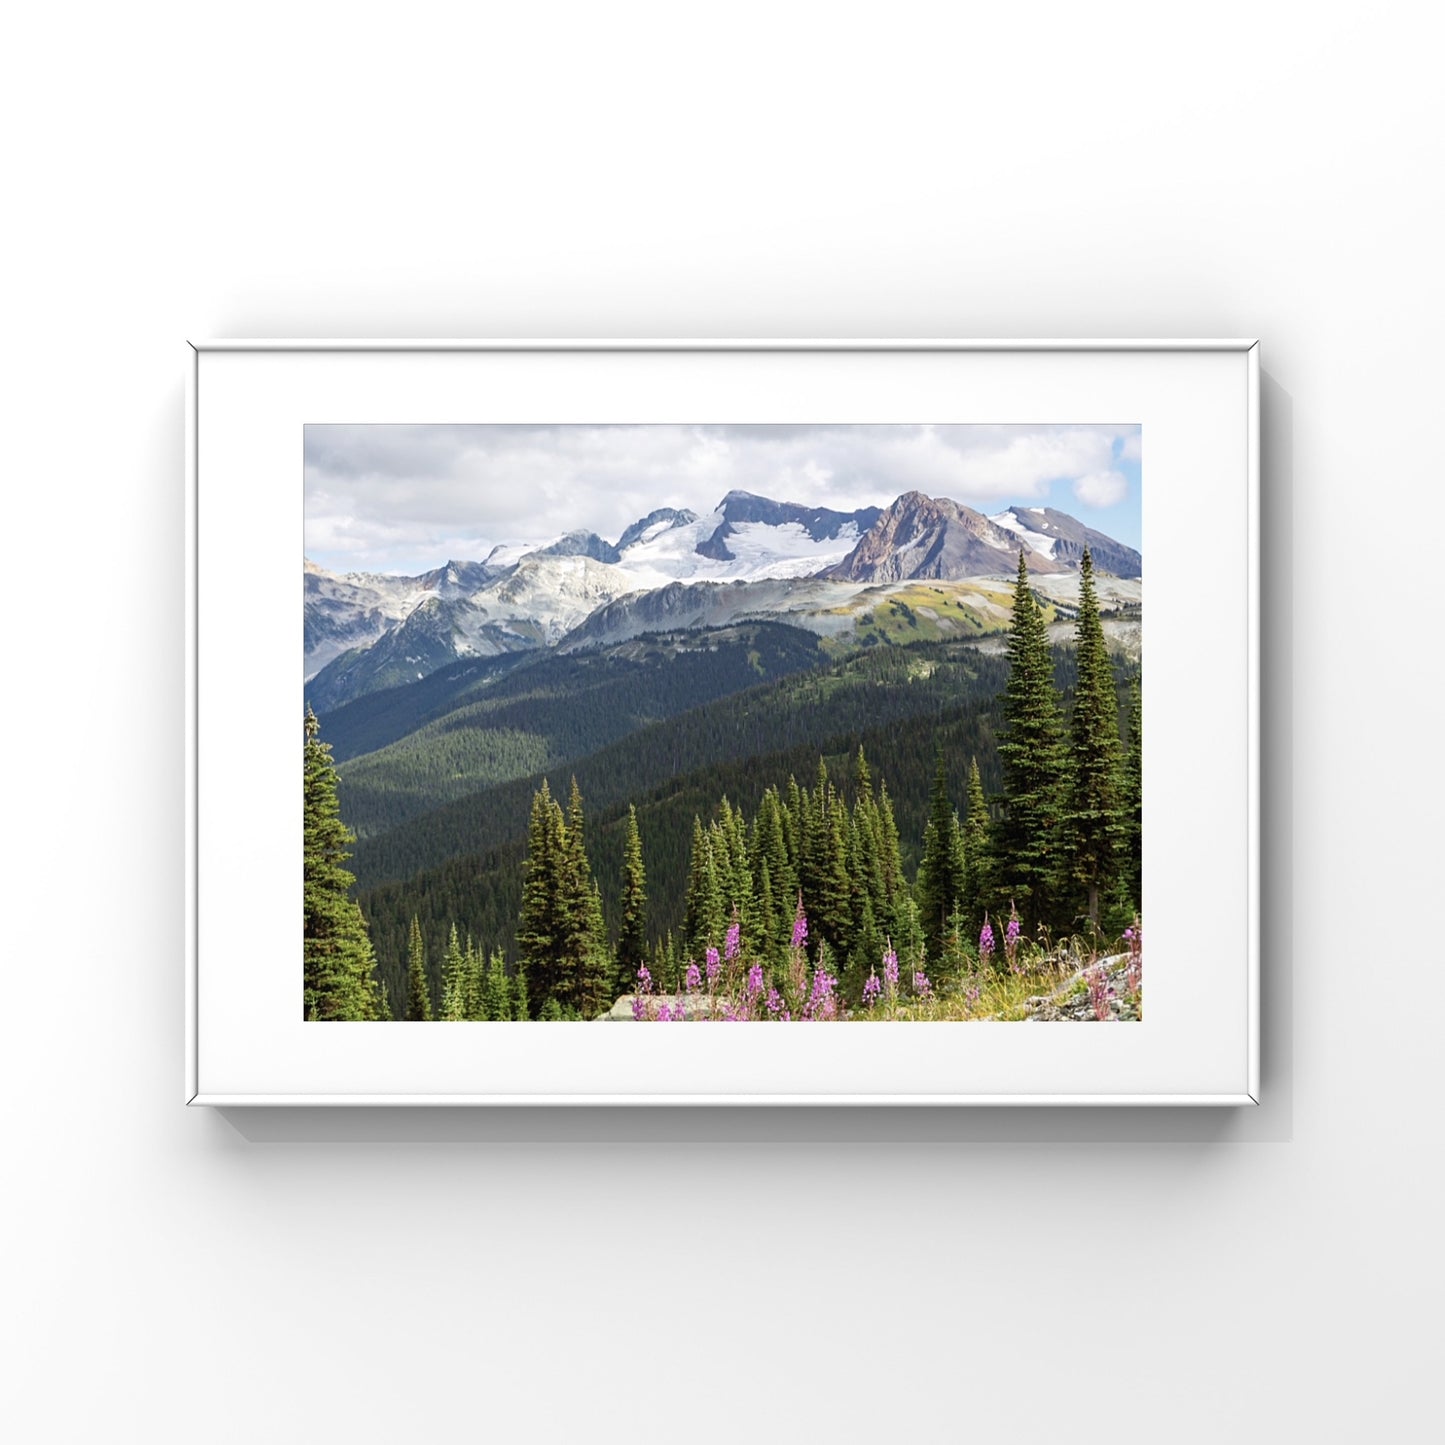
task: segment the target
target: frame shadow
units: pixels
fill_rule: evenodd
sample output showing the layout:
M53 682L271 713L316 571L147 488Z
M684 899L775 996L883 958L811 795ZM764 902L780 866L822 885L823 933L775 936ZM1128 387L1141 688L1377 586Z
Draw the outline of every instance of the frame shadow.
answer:
M1291 1142L1293 1122L1293 454L1293 398L1266 372L1261 373L1261 1102L1256 1108L872 1107L355 1107L223 1107L211 1111L225 1127L221 1138L237 1144L440 1145L676 1144L785 1145L812 1144L1206 1144Z

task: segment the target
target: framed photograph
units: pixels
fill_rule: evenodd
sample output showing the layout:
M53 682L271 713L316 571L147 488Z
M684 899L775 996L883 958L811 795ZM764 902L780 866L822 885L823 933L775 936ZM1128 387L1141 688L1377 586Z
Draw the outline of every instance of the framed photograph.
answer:
M189 351L187 1102L199 1104L1246 1104L1258 1101L1258 347L1253 341L202 342Z

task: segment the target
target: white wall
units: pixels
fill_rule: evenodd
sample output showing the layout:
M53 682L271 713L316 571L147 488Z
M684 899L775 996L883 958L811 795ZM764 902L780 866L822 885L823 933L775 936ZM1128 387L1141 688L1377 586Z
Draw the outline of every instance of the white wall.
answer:
M8 599L5 994L7 1419L18 1441L271 1441L884 1439L1150 1441L1408 1439L1421 1433L1439 1286L1436 1083L1439 713L1411 692L1440 654L1413 626L1437 607L1442 106L1426 6L1303 5L641 5L29 6L6 22L3 389ZM868 1115L215 1114L181 1107L181 340L206 335L1259 335L1266 359L1267 676L1266 1104L1250 1113Z

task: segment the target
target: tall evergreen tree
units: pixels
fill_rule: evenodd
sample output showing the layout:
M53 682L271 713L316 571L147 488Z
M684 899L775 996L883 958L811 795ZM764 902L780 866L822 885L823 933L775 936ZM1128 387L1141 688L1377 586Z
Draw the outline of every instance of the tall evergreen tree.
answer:
M810 914L819 935L826 940L836 959L845 961L851 946L854 921L852 906L853 887L849 869L851 850L849 812L830 787L828 791L828 803L820 812L820 846L819 889Z
M611 993L615 965L608 945L600 900L585 847L585 821L580 789L573 778L566 817L545 782L534 797L518 934L519 953L527 974L531 1007L536 1011L551 1000L572 1017L590 1016Z
M425 945L418 918L413 914L409 931L408 954L408 996L407 1019L411 1021L431 1021L433 1017L427 973Z
M568 921L565 915L565 827L561 812L545 779L533 798L529 827L520 918L517 933L518 952L528 974L527 996L533 1010L556 990L560 982L559 960L566 941Z
M1071 724L1071 763L1063 822L1063 839L1071 881L1081 892L1090 924L1099 924L1101 893L1109 891L1118 880L1127 831L1127 819L1120 767L1117 690L1099 613L1090 551L1086 547L1081 560L1080 597L1076 627L1078 673Z
M896 941L900 938L903 921L899 912L905 908L912 912L912 896L904 874L900 837L892 802L885 781L880 778L878 805L878 824L880 855L880 866L887 903L881 921Z
M1138 673L1130 678L1128 700L1128 743L1124 758L1123 781L1126 824L1126 882L1129 899L1136 910L1142 910L1142 680Z
M440 1018L447 1021L464 1021L468 1016L468 981L466 956L462 948L456 924L452 923L443 960L443 982Z
M615 997L616 960L609 946L600 889L592 882L586 935L582 939L577 971L574 1007L583 1019L595 1018L610 1007Z
M994 904L1012 898L1033 923L1060 923L1056 899L1059 877L1059 835L1067 762L1053 677L1053 664L1044 619L1030 588L1025 554L1020 550L1008 651L1010 672L1002 697L1003 730L998 747L1004 782L1003 815L994 831L997 877Z
M966 813L963 828L963 843L965 870L960 910L971 928L980 923L985 899L990 895L991 873L990 819L977 758L971 760L967 792Z
M760 890L765 871L771 900L771 922L768 928L770 940L780 944L782 931L791 929L791 913L783 907L782 901L795 897L798 886L795 869L790 861L788 842L788 827L784 805L775 787L769 787L764 793L754 824L753 870ZM786 919L780 917L783 912L789 913Z
M618 993L628 993L635 983L638 969L647 962L646 911L647 905L645 872L640 834L635 806L630 805L623 861L622 919L617 945Z
M946 762L939 750L916 887L916 893L924 938L930 958L937 959L943 955L949 920L958 908L965 886L962 845L957 816L949 795Z
M464 948L465 998L465 1017L470 1020L486 1020L494 1016L490 1008L490 981L488 977L486 956L483 949L475 944L468 934Z
M700 961L707 947L721 946L729 912L729 901L726 894L727 861L715 822L704 829L700 819L695 818L685 903L682 947L687 956Z
M303 867L304 952L303 957L303 1019L370 1021L384 1017L384 999L375 975L375 961L364 918L349 893L355 877L344 867L354 837L340 818L336 775L329 746L320 741L318 720L308 708L305 719L304 754Z

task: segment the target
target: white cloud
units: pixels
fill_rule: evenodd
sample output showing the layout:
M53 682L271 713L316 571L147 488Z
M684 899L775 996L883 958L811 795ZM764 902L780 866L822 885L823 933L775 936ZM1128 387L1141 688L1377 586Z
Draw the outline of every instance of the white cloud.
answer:
M1136 427L1126 434L1122 441L1119 454L1121 460L1139 462L1142 458L1142 433L1140 428Z
M1073 485L1074 494L1082 503L1095 508L1106 508L1114 506L1124 500L1128 493L1127 479L1121 472L1113 470L1090 473L1078 478Z

